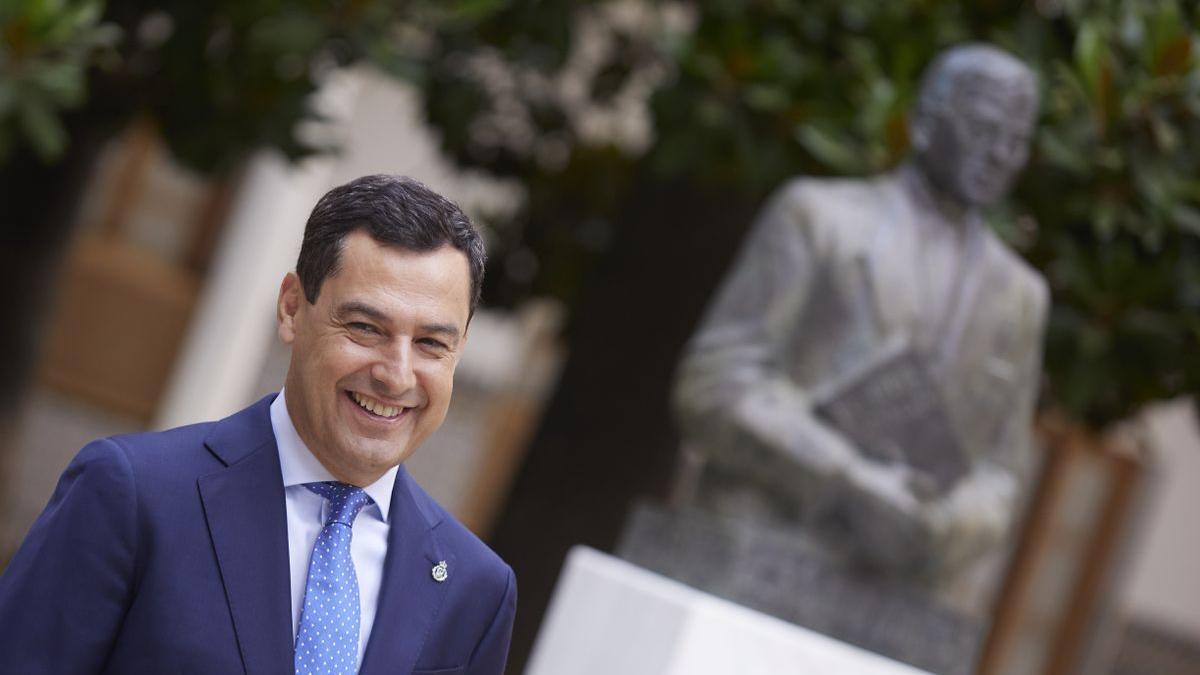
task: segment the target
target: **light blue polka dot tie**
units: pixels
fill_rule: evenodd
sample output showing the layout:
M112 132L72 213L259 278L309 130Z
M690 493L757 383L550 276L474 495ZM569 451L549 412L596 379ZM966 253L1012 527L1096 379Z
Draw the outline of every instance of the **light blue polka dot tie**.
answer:
M316 540L311 557L295 648L295 670L298 675L335 675L356 673L360 622L360 603L358 583L351 555L352 525L360 510L373 500L360 488L338 482L305 483L305 488L329 500L328 518Z

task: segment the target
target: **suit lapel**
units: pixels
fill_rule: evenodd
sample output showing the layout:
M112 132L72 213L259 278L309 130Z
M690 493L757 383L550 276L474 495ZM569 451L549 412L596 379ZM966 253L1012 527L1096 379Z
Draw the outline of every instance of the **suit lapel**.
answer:
M455 560L441 550L433 531L440 517L427 503L424 496L401 465L394 488L389 517L390 523L387 553L375 620L360 671L364 675L388 672L408 673L412 670L420 654L449 587L455 582ZM450 575L442 582L434 581L432 568L444 559Z
M1040 335L1030 338L1022 337L1030 334L1018 318L1024 314L1022 295L1015 278L1002 267L1003 260L999 242L989 232L978 263L963 284L964 300L957 324L950 333L939 366L946 374L948 408L959 418L958 425L973 447L996 447L1003 425L1018 401L1023 376L1020 366L1025 350L1033 348Z
M293 647L291 639L290 591L286 510L278 453L270 425L268 397L246 410L218 423L205 444L227 467L217 472L200 478L198 486L245 670L248 674L289 672L293 670Z
M882 183L883 189L878 207L878 221L862 253L863 259L857 261L862 267L868 292L865 296L873 300L878 319L877 337L882 341L892 337L898 331L910 331L917 319L919 302L917 292L914 216L909 203L900 193L903 189L898 180L889 180Z
M986 248L990 234L986 229L987 225L981 221L974 224L963 246L960 263L954 279L954 289L950 297L948 306L943 308L937 336L935 363L935 369L943 371L949 364L949 360L963 351L960 349L964 334L970 325L980 314L981 305L978 301L984 280L988 275L988 262Z

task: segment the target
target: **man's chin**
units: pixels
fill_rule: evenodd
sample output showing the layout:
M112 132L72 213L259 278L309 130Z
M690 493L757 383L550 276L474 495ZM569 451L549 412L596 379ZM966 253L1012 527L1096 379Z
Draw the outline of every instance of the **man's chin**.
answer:
M391 443L377 439L360 437L352 439L343 444L342 456L345 461L343 465L345 470L353 473L340 479L364 486L374 482L403 459L403 453L396 450L404 445L399 442Z

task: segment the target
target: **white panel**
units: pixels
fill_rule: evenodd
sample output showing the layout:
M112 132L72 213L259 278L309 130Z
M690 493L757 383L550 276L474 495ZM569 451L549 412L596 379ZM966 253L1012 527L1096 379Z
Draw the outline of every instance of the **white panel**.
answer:
M1130 575L1123 593L1125 608L1130 615L1200 641L1200 526L1197 522L1200 505L1200 444L1194 404L1187 399L1154 407L1145 415L1158 465L1153 473L1145 520L1141 520L1130 562Z
M661 675L667 672L687 617L688 602L683 595L663 587L649 574L588 548L576 547L569 553L526 671L527 675Z
M702 592L589 548L576 547L569 555L525 675L827 675L922 675L922 671Z

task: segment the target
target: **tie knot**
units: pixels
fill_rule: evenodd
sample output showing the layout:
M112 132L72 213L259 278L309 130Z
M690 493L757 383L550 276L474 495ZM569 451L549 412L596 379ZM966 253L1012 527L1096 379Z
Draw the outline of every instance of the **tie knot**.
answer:
M328 500L330 505L326 525L335 522L350 526L362 508L373 501L362 488L339 482L328 481L304 484L306 488Z

